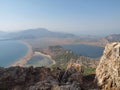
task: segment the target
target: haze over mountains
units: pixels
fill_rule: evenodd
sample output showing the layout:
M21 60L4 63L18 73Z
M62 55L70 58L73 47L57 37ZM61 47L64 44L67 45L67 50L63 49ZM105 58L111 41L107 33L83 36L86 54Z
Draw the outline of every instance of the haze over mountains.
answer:
M8 34L4 33L5 34L2 33L0 34L3 34L4 37L6 37L14 39L32 39L36 38L49 37L55 37L64 38L71 37L75 37L75 35L74 34L70 34L57 32L53 32L48 30L44 28L38 28L36 29L30 29L24 30L17 32L16 32L6 33Z
M120 41L120 34L114 34L110 35L104 38L111 42L115 41L117 41L115 42Z
M0 34L4 34L6 32L0 31Z
M96 40L97 38L97 40L101 38L103 39L103 38L108 41L111 42L116 41L120 41L120 34L114 34L107 36L102 37L89 35L76 35L68 33L56 32L54 32L44 28L38 28L34 29L31 29L23 30L16 32L6 32L0 31L0 38L3 39L1 38L14 39L30 39L43 38L47 37L56 38L81 38L82 40L86 39L85 40L89 39L90 40Z
M0 31L0 38L6 37L5 36L9 33L2 31Z

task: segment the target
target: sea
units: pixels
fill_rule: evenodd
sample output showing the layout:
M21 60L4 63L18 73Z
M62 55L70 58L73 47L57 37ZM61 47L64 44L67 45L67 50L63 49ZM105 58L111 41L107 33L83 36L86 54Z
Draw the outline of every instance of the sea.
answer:
M28 50L28 47L24 44L18 41L7 40L3 41L1 39L0 44L0 67L8 67L9 66L20 59L21 58L25 56Z
M18 41L13 40L15 41L10 40L2 41L1 39L0 44L0 67L8 67L12 64L17 61L21 58L25 56L28 51L28 47L25 44ZM79 44L75 45L63 45L62 47L66 49L68 49L79 55L85 56L93 58L98 58L102 56L104 48L102 47L87 45L82 44ZM28 66L32 64L33 66L35 63L35 66L38 66L38 64L40 65L41 63L41 67L43 65L48 65L52 62L47 62L51 60L49 60L46 58L42 59L44 58L41 56L35 56L34 58L33 56L27 64ZM35 60L37 63L37 64L34 62Z
M82 44L78 44L76 45L63 45L62 47L66 49L70 50L79 55L80 55L92 58L98 58L102 56L103 54L104 48L103 47L88 45Z

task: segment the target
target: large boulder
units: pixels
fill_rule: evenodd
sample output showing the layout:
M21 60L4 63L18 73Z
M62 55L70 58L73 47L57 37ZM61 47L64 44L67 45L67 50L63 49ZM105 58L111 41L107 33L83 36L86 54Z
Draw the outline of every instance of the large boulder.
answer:
M103 55L98 66L96 70L96 78L98 82L98 86L99 85L101 89L106 90L120 90L120 44L119 42L115 42L113 43L107 44L104 51Z

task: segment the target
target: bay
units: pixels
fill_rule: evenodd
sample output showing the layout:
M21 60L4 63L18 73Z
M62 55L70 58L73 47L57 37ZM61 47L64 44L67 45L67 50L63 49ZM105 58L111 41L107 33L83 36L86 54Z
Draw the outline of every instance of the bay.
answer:
M0 41L0 66L3 67L7 67L15 62L21 58L25 56L28 50L28 47L24 44L18 41L13 41L9 40L11 41L7 40L5 41Z

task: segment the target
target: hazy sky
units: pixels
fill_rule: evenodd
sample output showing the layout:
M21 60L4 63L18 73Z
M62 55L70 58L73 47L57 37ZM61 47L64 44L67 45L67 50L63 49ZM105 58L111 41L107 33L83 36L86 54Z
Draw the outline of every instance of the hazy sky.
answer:
M52 31L56 31L73 33L82 34L92 34L90 35L99 34L103 34L120 33L120 0L0 0L0 30L7 31L19 30L33 28L46 28Z

